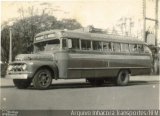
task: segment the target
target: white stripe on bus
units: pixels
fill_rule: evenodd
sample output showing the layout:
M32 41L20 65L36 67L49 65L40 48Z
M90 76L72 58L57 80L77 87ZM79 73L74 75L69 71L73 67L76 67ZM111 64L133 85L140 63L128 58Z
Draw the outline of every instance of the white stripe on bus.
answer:
M72 58L83 59L97 59L95 58L100 59L130 59L134 60L132 59L143 60L150 60L151 59L150 56L140 56L126 55L101 55L97 54L99 55L95 54L94 55L92 54L86 54L88 55L84 54L70 54L71 59Z

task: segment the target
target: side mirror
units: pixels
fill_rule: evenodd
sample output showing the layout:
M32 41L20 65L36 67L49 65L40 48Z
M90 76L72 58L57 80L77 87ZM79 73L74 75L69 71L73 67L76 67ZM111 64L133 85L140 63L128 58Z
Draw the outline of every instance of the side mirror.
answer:
M68 48L72 48L72 40L70 39L68 39Z

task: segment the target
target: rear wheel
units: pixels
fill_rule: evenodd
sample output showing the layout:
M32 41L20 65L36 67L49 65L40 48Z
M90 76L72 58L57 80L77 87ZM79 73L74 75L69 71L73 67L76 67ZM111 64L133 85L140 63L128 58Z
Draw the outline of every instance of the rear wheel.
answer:
M51 72L47 69L41 69L37 71L33 79L33 86L37 89L45 89L49 88L50 84L51 86L52 80L52 76Z
M159 72L159 68L158 64L159 64L158 60L155 60L154 63L154 69L153 70L154 74L158 74Z
M31 83L31 80L29 79L24 79L26 80L22 79L13 79L13 82L16 87L20 89L25 89L29 87Z
M126 70L121 70L118 74L117 78L116 79L116 84L119 86L124 86L128 84L130 75L128 71Z

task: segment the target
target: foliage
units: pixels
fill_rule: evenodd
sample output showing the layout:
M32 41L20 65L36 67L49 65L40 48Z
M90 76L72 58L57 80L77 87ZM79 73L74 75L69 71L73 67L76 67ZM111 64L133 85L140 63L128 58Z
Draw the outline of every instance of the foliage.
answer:
M57 20L56 17L48 15L49 14L43 14L41 15L36 15L28 17L23 18L15 21L12 27L12 43L13 59L17 54L24 53L31 53L33 50L33 41L35 34L40 32L43 31L54 29L76 29L81 27L81 24L79 23L74 19L67 19ZM1 32L1 51L2 61L8 62L9 56L9 26L8 26L5 24L2 29Z

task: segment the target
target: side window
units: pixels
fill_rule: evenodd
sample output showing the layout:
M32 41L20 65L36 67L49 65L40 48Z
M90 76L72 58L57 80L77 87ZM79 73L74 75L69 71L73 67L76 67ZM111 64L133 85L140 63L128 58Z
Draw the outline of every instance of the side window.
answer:
M106 51L112 51L112 46L111 42L103 42L103 50Z
M138 52L137 44L132 44L128 45L130 46L130 52L134 53Z
M79 45L79 39L71 39L72 41L72 49L79 49L80 48Z
M121 51L124 52L129 52L129 44L125 43L122 43L121 46Z
M121 50L121 48L120 43L113 43L113 51L118 52L122 51Z
M93 47L93 50L102 50L102 42L97 41L93 41L92 43Z
M143 45L138 45L138 50L141 54L142 53L144 52L144 48Z
M90 50L91 48L91 41L87 40L81 40L81 49L84 50Z

